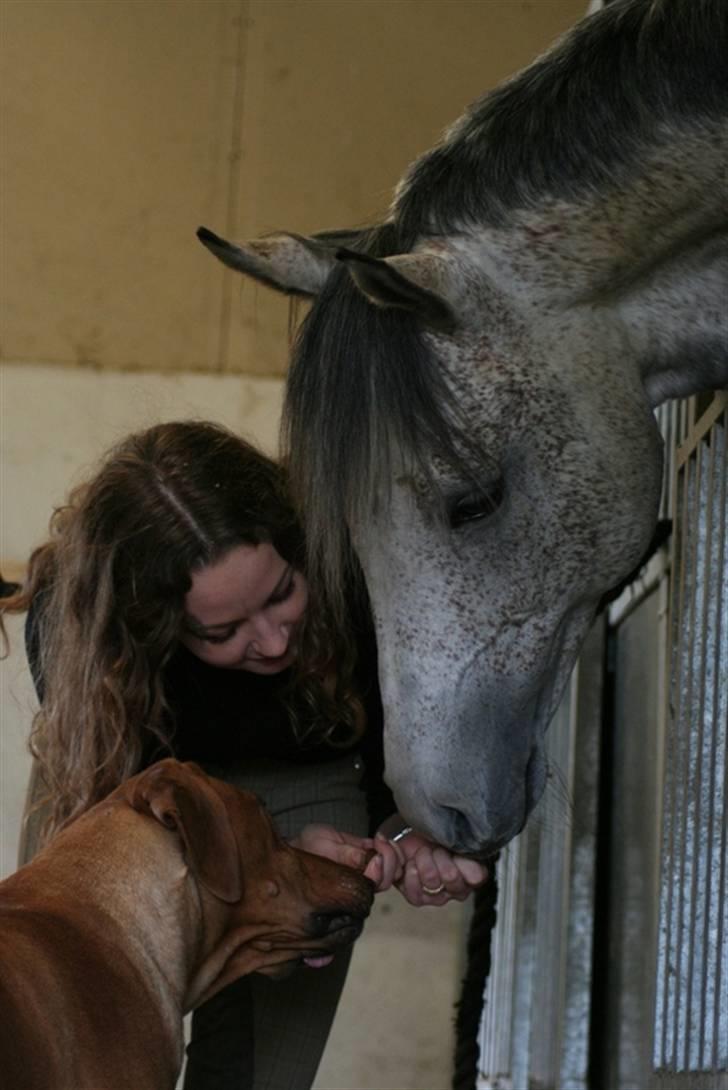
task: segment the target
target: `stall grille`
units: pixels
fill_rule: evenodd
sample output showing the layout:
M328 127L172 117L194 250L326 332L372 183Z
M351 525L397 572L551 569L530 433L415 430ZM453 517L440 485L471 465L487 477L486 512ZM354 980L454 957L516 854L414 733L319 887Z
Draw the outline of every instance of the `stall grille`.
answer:
M561 768L572 811L569 819L531 823L501 863L498 917L480 1041L479 1090L634 1090L637 1085L656 1090L728 1090L728 861L726 781L728 775L728 463L727 444L728 392L662 406L656 415L665 441L666 467L661 517L673 519L672 541L610 610L606 657L603 624L593 630L550 731L550 753ZM606 864L609 910L601 916L595 898L600 737L610 670L616 671L614 710L603 721L605 736L615 736L606 819L611 838ZM591 950L607 954L608 969L599 969Z
M675 453L675 525L671 598L672 642L670 700L663 816L663 847L653 1060L656 1086L693 1087L692 1075L728 1073L728 892L726 822L728 688L728 527L726 422L728 395L720 394L699 415L695 403L682 413L680 441Z

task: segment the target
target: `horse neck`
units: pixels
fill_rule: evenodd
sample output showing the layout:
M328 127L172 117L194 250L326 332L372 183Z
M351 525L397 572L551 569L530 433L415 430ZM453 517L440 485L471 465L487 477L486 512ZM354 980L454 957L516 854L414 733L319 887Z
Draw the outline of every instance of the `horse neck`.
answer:
M602 194L571 200L549 200L534 208L514 213L509 226L488 226L462 235L455 244L468 262L476 262L489 280L505 290L532 323L547 315L582 316L614 334L628 351L653 406L667 398L728 386L728 327L725 304L728 218L721 180L728 151L728 134L717 127L713 133L673 134L641 164L640 170Z
M728 228L725 194L722 184L728 152L728 132L716 125L715 130L698 134L675 131L623 179L601 194L585 193L569 199L545 199L529 209L514 211L507 226L486 226L472 233L501 267L523 279L538 299L550 298L555 304L598 300L627 291L636 282L648 276L652 269L699 245L708 237Z

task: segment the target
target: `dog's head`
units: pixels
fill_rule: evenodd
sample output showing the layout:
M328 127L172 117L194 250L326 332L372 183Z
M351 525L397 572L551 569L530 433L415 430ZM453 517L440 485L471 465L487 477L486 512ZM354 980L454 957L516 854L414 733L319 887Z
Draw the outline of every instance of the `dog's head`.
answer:
M152 817L180 839L185 859L199 892L203 919L202 959L190 983L187 1006L197 1006L233 980L251 971L281 977L301 962L318 969L328 963L337 949L349 945L359 934L372 903L374 886L357 871L292 847L281 839L258 797L206 775L197 765L166 759L125 783L122 794L133 809Z

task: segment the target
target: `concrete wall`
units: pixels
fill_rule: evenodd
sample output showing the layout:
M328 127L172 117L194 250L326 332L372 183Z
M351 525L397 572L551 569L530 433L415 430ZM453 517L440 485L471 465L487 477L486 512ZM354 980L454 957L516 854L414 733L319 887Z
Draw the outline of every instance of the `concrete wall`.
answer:
M193 238L198 223L237 237L285 227L301 232L370 222L386 210L394 184L411 159L431 145L468 102L528 61L583 13L583 0L147 0L5 0L0 9L3 229L2 283L4 360L130 369L227 371L281 376L286 366L287 301L265 291L245 290Z
M29 551L42 537L52 509L109 444L128 431L163 418L209 416L275 449L281 386L288 350L288 301L238 280L215 263L193 238L199 222L236 238L284 227L300 231L367 223L383 214L399 174L473 98L524 64L582 14L586 0L138 0L4 0L0 6L0 187L2 194L0 253L0 440L2 447L0 566L6 575L20 573ZM319 1078L320 1090L442 1090L448 1084L453 1000L456 994L463 910L410 910L396 894L379 899L371 926L355 953L353 973ZM34 701L22 653L21 624L12 623L12 657L2 664L0 703L0 875L12 870L28 763L25 747Z

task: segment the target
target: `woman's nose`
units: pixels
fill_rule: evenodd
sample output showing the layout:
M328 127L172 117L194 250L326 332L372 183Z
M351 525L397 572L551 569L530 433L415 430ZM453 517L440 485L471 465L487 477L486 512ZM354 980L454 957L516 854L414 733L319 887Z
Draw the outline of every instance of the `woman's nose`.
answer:
M288 648L289 638L288 626L280 623L276 623L265 617L259 617L256 621L252 642L253 647L262 657L277 658L284 654Z

